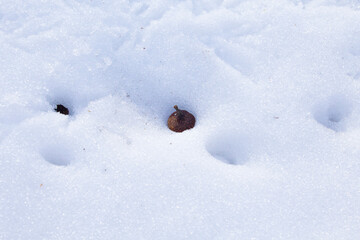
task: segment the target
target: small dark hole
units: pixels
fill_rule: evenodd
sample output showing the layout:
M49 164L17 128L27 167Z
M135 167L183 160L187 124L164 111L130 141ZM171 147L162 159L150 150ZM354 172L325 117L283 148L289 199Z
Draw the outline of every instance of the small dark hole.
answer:
M68 108L64 107L63 105L59 104L60 105L56 105L58 106L54 109L55 111L65 115L69 115L69 111Z

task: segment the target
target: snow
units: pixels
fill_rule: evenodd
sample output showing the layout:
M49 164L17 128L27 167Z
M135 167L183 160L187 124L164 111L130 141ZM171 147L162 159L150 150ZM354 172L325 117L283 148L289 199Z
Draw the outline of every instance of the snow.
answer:
M360 2L356 0L195 0L117 0L16 0L10 1L0 0L0 239L357 239L360 235L360 94L360 11ZM165 124L175 104L195 115L196 127L181 133L171 132ZM57 104L62 104L70 109L69 117L53 111Z

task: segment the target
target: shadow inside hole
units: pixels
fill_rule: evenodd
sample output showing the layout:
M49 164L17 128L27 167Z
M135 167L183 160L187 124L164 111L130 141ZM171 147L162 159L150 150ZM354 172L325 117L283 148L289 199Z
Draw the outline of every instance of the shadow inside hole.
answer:
M74 115L74 109L73 100L72 96L68 93L68 94L63 93L61 94L60 94L52 96L47 96L47 100L51 106L52 110L52 111L60 113L66 115Z
M352 106L350 102L344 97L340 96L333 96L322 102L315 107L313 115L316 121L324 126L337 132L345 130L345 121L347 117L351 114L352 110Z
M65 115L69 115L69 109L61 104L57 104L56 108L54 109L55 111Z
M70 149L67 147L60 144L50 144L52 145L48 145L42 149L41 154L44 159L45 160L51 164L58 166L65 166L69 165L72 161L73 159L73 155Z
M248 160L249 150L249 139L245 136L235 132L231 132L225 131L226 132L219 133L211 137L206 145L207 151L215 158L227 164L234 165L241 165L245 164Z

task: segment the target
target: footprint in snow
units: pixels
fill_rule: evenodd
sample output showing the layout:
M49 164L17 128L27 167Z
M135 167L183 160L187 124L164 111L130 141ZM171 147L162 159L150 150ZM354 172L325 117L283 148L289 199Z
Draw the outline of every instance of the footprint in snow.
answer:
M248 160L249 150L249 140L246 136L236 132L224 131L225 132L220 132L212 136L207 143L206 146L207 151L215 158L227 164L234 165L241 165L245 164Z
M350 101L343 96L338 95L336 96L332 96L316 105L313 112L314 119L319 123L328 128L336 132L344 131L346 126L345 121L347 117L351 114L352 110L352 105Z

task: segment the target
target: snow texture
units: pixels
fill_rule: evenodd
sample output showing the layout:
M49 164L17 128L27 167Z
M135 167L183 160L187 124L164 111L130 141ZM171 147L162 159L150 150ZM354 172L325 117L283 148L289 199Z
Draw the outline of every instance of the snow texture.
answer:
M0 0L0 239L335 239L359 239L360 233L360 4L357 0L115 0ZM165 124L175 105L194 114L197 126L182 133L171 132ZM65 105L71 113L67 116L53 111L57 104Z

